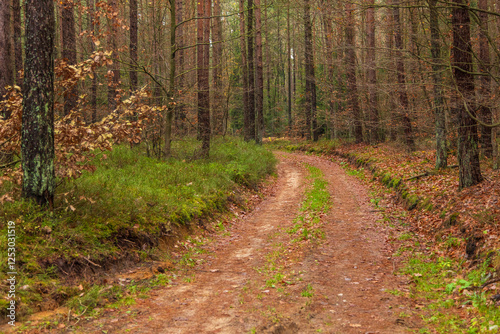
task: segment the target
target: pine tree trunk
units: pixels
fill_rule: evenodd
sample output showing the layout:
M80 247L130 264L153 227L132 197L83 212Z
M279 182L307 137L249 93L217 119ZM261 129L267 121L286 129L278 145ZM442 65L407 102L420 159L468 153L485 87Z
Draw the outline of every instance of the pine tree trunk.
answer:
M249 99L248 67L246 43L245 40L246 35L245 20L245 15L244 0L240 0L239 4L240 18L240 45L242 76L243 81L242 85L243 93L244 120L243 131L245 140L248 141L252 139L249 135L249 126L250 121L249 116L251 112L250 110Z
M311 137L311 130L312 132L312 137L313 141L317 141L319 138L319 130L317 125L316 112L317 97L316 96L316 86L313 44L312 25L310 11L310 4L309 0L304 0L304 19L305 53L305 64L306 86L306 121L307 131L306 135L309 140Z
M490 67L490 59L488 39L489 30L488 25L488 14L485 12L479 12L478 15L480 21L479 46L479 71L484 74L480 78L479 101L479 114L482 121L488 124L492 124L492 112L489 104L491 92L491 78L489 73ZM493 150L492 139L492 128L490 127L480 126L481 132L480 144L482 152L485 157L492 157ZM488 0L478 0L479 9L486 11L488 10Z
M130 92L137 90L138 83L138 79L137 72L134 67L138 65L138 56L137 52L138 46L138 5L137 0L130 0L129 7L130 31L130 39L129 48L131 63L133 67L129 70L130 84Z
M368 0L368 6L366 13L367 17L366 19L367 23L367 41L368 45L367 52L367 74L368 84L369 106L370 111L368 127L368 138L372 144L380 141L379 119L379 115L377 97L377 83L375 57L375 23L374 0Z
M287 5L287 68L288 90L287 106L288 118L288 133L291 134L292 128L292 47L291 43L290 10L290 2ZM267 57L269 62L271 57ZM267 81L269 82L269 76Z
M14 48L15 68L16 76L16 82L18 86L22 87L22 79L19 72L23 69L22 38L21 39L22 34L21 13L21 5L20 0L13 0L12 14L13 12L13 26Z
M222 48L223 42L222 21L221 17L222 13L221 4L221 0L214 0L214 17L212 18L213 40L213 60L212 64L213 72L212 70L214 93L213 91L212 112L213 112L212 123L214 130L214 134L218 135L222 135L224 131L223 127L224 123L223 100L223 92L222 73L223 69L222 64Z
M261 8L260 0L255 0L255 30L256 64L255 71L256 69L256 87L255 91L257 124L256 127L256 142L261 145L264 133L263 97L263 87L264 85L263 68L262 35Z
M12 33L11 24L11 14L10 1L2 0L0 3L0 101L6 93L5 86L13 85L14 81L13 68L13 61L11 51L11 31ZM0 110L0 113L5 117L10 117L6 110Z
M184 43L184 25L182 24L183 20L184 14L183 0L175 0L176 23L177 25L175 32L176 34L175 38L176 42L175 44L177 49L175 55L176 65L177 71L176 86L181 95L183 94L184 86L184 49L183 51ZM175 112L175 121L177 132L182 135L184 134L186 130L184 126L185 116L184 111L184 107L182 99L179 95L176 101Z
M354 135L357 144L363 142L362 121L362 115L358 99L358 92L356 76L356 65L355 42L355 35L354 26L355 22L352 4L348 3L346 4L347 20L347 25L345 29L346 33L347 59L347 81L349 93L349 99L353 117L354 125Z
M73 0L62 2L62 22L61 26L62 42L62 57L68 65L74 65L77 63L76 46L76 37ZM67 87L64 93L64 115L68 115L77 105L78 91L76 83L73 87Z
M55 187L54 164L54 48L55 25L54 16L54 4L52 0L26 0L25 22L26 40L24 78L22 132L21 146L23 177L22 194L24 198L33 199L40 205L49 204L52 209Z
M447 167L447 160L448 152L446 142L447 131L446 130L445 109L443 91L443 81L441 73L442 69L441 48L441 38L439 30L438 12L436 7L437 3L437 0L429 0L430 18L431 47L434 88L434 106L435 122L436 144L436 168L438 169Z
M405 67L404 69L403 56L401 50L403 50L402 30L399 4L396 0L392 0L393 10L393 21L395 26L394 33L396 53L396 68L397 72L399 97L400 106L402 110L401 115L407 148L411 151L415 151L415 145L413 132L409 110L409 102L407 93Z
M245 140L256 140L255 111L255 71L254 48L254 30L253 26L254 16L253 14L254 10L254 4L253 0L248 0L247 3L248 8L247 9L248 14L247 17L247 31L248 73L248 113L247 118L245 118L247 122Z
M211 128L210 125L210 100L209 77L210 24L211 0L200 0L198 3L198 23L197 38L198 42L197 51L197 65L198 87L198 120L200 132L200 138L202 142L202 149L201 154L204 158L209 156Z
M117 35L118 33L115 20L116 16L118 12L117 0L108 0L108 3L111 9L111 18L108 18L108 47L112 52L112 56L116 60L110 65L108 65L108 107L110 112L114 111L117 107L118 90L120 82L120 71L119 64L117 60L119 56L118 54L117 39Z
M91 53L95 51L95 46L92 37L96 35L96 30L98 30L99 25L98 21L98 17L95 16L95 0L87 0L88 14L87 20L88 18L87 26L90 34L89 39L89 49ZM91 86L90 98L91 116L91 122L93 123L97 122L97 75L94 71Z
M477 122L468 115L465 105L472 106L474 102L474 80L472 60L472 54L470 30L470 21L468 5L464 0L455 0L456 7L452 8L452 23L453 41L452 54L453 76L460 95L458 98L458 105L456 109L459 124L458 137L459 189L475 185L482 181L482 176L480 170L478 143ZM468 106L469 112L474 113L474 108Z

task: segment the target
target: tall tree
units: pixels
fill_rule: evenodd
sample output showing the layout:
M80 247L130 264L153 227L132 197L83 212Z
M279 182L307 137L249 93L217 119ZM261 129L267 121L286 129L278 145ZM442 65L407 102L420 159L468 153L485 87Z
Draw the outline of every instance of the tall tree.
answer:
M11 10L10 1L0 1L0 100L6 92L5 87L14 83L13 70L13 66L11 50L11 31L12 33L11 24ZM8 117L11 115L5 114L5 111L0 111L4 116Z
M359 105L358 96L358 90L356 76L356 64L355 41L355 33L354 29L355 25L354 14L354 9L351 3L347 2L346 6L347 18L347 24L345 28L346 41L347 73L347 83L349 91L349 99L353 117L354 125L354 134L356 142L359 143L363 141L362 122L362 113Z
M245 0L240 0L239 3L240 42L241 65L242 75L243 104L244 108L244 125L243 129L244 135L245 140L251 140L249 126L250 128L250 113L249 94L248 63L247 50L245 38L246 37L245 20L245 10L244 6Z
M14 48L14 54L16 77L16 82L18 86L22 86L22 80L20 74L20 72L23 68L22 41L21 34L22 31L21 28L22 27L21 20L21 0L12 0L13 26Z
M66 61L68 65L74 65L77 63L76 42L76 35L74 13L74 7L73 0L67 0L62 3L62 22L61 26L62 44L62 58ZM64 92L64 115L68 114L76 107L78 94L77 86L76 84Z
M458 152L459 174L459 189L475 185L482 181L482 177L480 169L478 142L477 123L468 113L474 113L473 108L467 107L473 104L474 98L474 78L472 60L472 52L470 30L469 4L464 0L454 0L455 5L452 9L452 31L453 35L452 56L453 75L457 89L459 103L455 111L457 115L459 125L458 132Z
M247 45L248 83L248 112L245 116L245 140L256 140L255 115L255 74L254 67L255 63L254 56L254 30L253 26L254 16L254 4L253 0L247 0Z
M212 72L214 88L214 97L212 101L213 107L212 105L213 120L212 124L214 129L214 133L220 135L224 133L223 124L224 126L223 97L223 88L222 75L223 71L222 64L222 47L223 43L222 26L222 17L221 0L214 0L213 10L214 10L212 21L213 37L213 57L212 66L213 70Z
M202 141L202 156L207 157L209 156L211 130L210 121L210 95L209 76L210 24L211 0L199 0L197 8L198 12L197 43L197 66L198 88L198 120L200 132L200 138Z
M446 142L446 126L443 87L442 70L441 47L441 35L439 29L439 25L437 5L437 0L429 0L430 20L431 48L434 89L434 107L435 123L436 145L436 168L438 169L447 167L447 160L448 152Z
M25 22L26 42L25 54L22 129L21 147L23 176L22 197L33 199L40 205L48 204L52 207L55 187L54 164L54 49L55 22L54 17L54 5L52 0L26 0Z
M290 4L288 1L287 8L287 64L288 96L287 100L288 122L288 132L291 133L292 127L292 52L291 37L290 14ZM269 89L270 83L269 85L270 75L268 71L268 93ZM270 57L268 56L266 61L270 62ZM269 51L269 45L268 48Z
M118 9L117 0L108 0L108 4L110 9L110 13L108 13L108 46L112 52L112 54L115 59L110 66L108 64L108 105L109 111L115 110L117 106L118 92L120 81L120 70L118 61L118 45L117 40L118 36L118 21L117 23Z
M407 147L410 151L415 151L415 146L414 137L409 110L409 104L406 83L406 77L403 59L402 50L403 50L402 27L400 15L400 9L398 0L392 0L393 12L394 34L395 46L397 51L396 54L396 66L398 82L399 99L401 110L401 116L404 130L405 140Z
M95 36L99 26L97 19L99 18L94 15L95 11L95 0L87 0L88 13L87 20L88 20L87 25L89 33L89 48L90 52L95 52L95 46L93 38ZM90 97L91 117L91 122L93 123L97 122L97 78L96 73L93 73L92 77Z
M367 38L367 74L368 83L369 105L369 113L368 132L369 142L374 143L380 141L379 117L377 95L377 83L375 57L375 12L374 7L375 3L374 0L368 0L368 7L366 12Z
M137 72L135 68L138 64L138 56L137 52L138 48L138 0L130 0L129 5L130 34L130 41L129 46L130 58L133 66L130 70L129 74L130 80L130 90L134 92L137 88L138 82Z
M491 95L491 76L489 75L490 67L490 59L488 37L489 33L488 20L488 0L478 0L478 6L481 11L478 13L480 29L479 36L479 71L484 74L480 78L479 101L479 115L484 123L491 124L492 122L492 112L489 103ZM487 157L491 157L493 152L492 137L492 127L481 126L481 145L482 153Z
M261 9L261 5L260 0L255 0L255 52L256 57L255 58L256 62L255 71L256 80L255 85L255 103L257 120L256 125L256 143L262 144L263 135L264 131L264 124L263 105L264 101L263 88L264 84L263 69L262 32Z
M176 84L177 90L183 94L184 84L184 60L185 56L184 51L184 24L182 24L184 15L184 11L183 0L175 0L175 14L176 18L175 39L175 44L176 48L175 53L175 65L177 74L176 77ZM183 120L185 120L184 110L184 106L181 100L178 99L176 102L175 111L175 116L176 128L180 133L184 133Z

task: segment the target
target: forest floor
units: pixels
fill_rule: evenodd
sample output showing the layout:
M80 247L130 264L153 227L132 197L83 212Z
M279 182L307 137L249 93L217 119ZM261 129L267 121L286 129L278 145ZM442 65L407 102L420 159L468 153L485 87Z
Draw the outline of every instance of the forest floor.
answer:
M76 322L70 321L49 332L106 333L290 333L408 333L421 327L421 321L414 301L401 295L388 293L406 287L409 282L406 275L397 275L397 267L392 257L395 250L389 241L390 228L381 223L381 215L371 203L367 187L355 177L347 174L339 164L316 156L293 153L277 153L279 160L277 180L264 190L266 198L250 212L242 214L221 232L207 238L201 235L192 237L178 247L189 250L191 266L177 272L165 286L154 289L131 305L114 308L104 308L95 316ZM312 188L325 184L329 204L325 205L325 197ZM132 270L122 276L128 281L138 273Z

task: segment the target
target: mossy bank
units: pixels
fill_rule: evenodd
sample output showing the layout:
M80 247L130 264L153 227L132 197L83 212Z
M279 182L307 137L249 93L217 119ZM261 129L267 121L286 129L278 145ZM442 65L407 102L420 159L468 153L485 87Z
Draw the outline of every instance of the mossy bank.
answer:
M202 224L216 213L223 213L231 202L244 206L244 200L241 196L243 188L255 191L268 175L274 173L276 161L273 155L261 146L232 138L215 140L209 159L195 159L200 144L194 140L187 140L174 143L173 156L166 162L146 156L142 147L116 146L113 151L100 154L94 161L97 170L92 173L84 172L80 178L58 185L54 211L41 210L37 205L21 199L15 185L4 181L1 190L18 194L12 202L4 202L0 210L0 244L5 245L0 255L2 277L7 273L7 229L9 220L16 223L17 314L19 319L27 314L64 305L82 293L81 280L89 281L105 272L141 261L156 260L162 257L161 245L169 238L175 238L181 228L185 230L192 225ZM3 297L0 301L0 313L5 315L8 300ZM4 283L1 287L1 294L6 297L8 287Z

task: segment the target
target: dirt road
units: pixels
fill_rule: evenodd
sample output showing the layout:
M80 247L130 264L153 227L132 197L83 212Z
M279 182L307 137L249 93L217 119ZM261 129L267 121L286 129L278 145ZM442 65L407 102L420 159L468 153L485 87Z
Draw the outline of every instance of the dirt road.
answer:
M80 323L77 332L84 333L314 333L410 333L404 313L408 307L403 300L387 292L402 284L401 279L393 275L394 268L388 253L384 229L376 221L380 217L370 204L366 187L353 177L347 175L339 165L321 158L297 154L279 153L278 178L274 193L249 214L232 225L228 232L204 247L210 252L200 256L204 263L194 267L187 276L177 278L170 286L153 291L150 298L138 300L136 304L113 312L106 312L99 318L87 323ZM303 166L304 162L322 170L327 181L332 203L331 211L324 217L322 227L326 237L318 243L293 243L286 229L292 226L307 187L307 171Z

